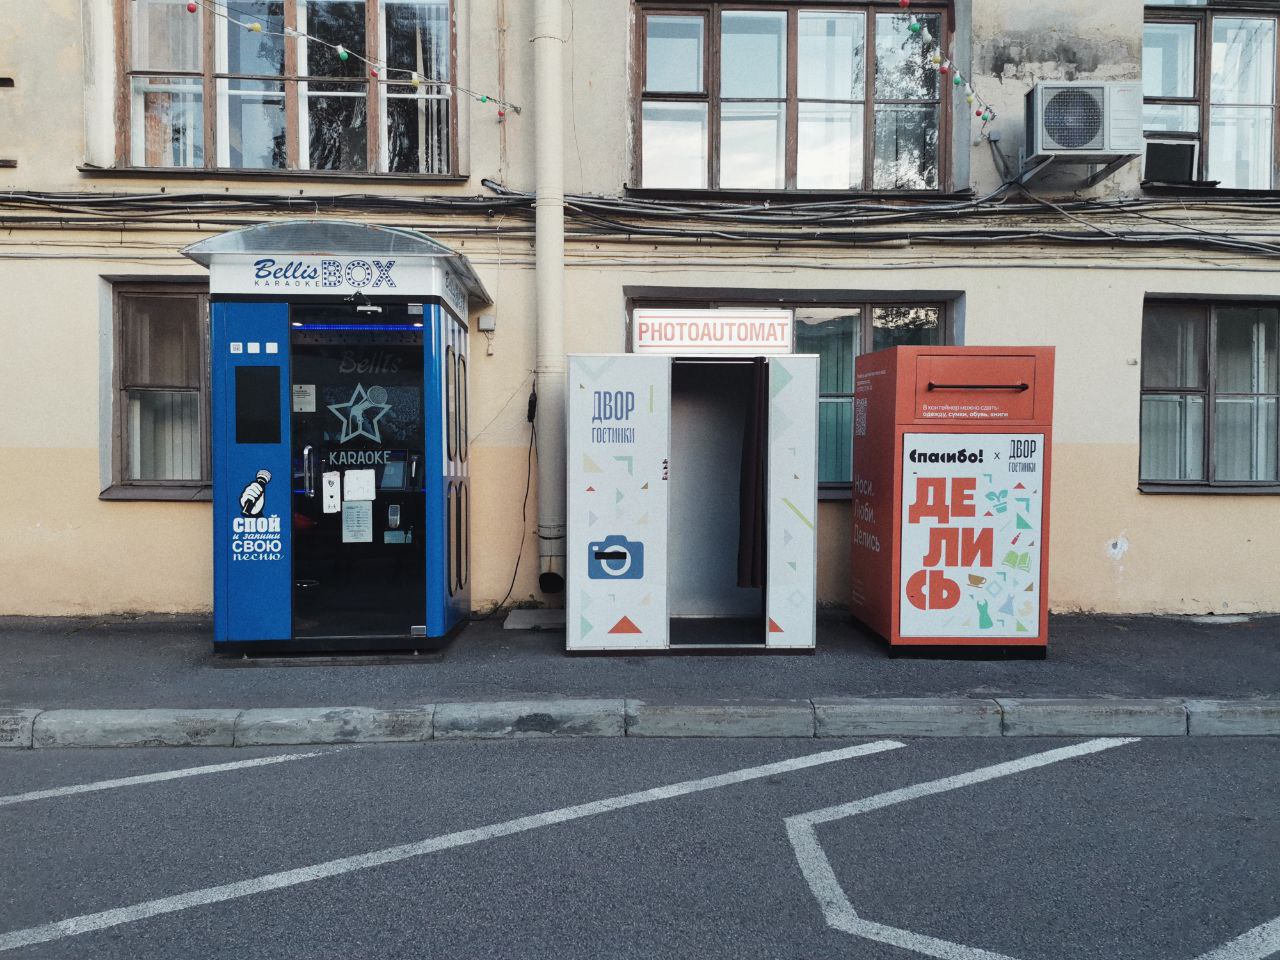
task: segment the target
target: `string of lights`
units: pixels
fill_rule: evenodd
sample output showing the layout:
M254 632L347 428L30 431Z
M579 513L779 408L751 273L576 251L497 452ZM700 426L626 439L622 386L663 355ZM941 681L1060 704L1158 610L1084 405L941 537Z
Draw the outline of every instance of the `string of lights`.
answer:
M286 25L282 30L268 29L268 22L245 14L233 15L231 6L220 0L188 0L186 7L187 13L196 14L202 8L232 24L240 27L252 33L287 38L301 39L333 50L340 61L347 62L353 59L364 64L371 80L381 83L402 83L410 85L416 90L425 86L439 89L446 97L451 89L480 103L496 105L499 119L504 119L507 111L519 115L522 107L502 98L479 92L449 81L426 77L416 70L388 65L386 61L369 58L340 43L334 43ZM247 16L251 19L240 19Z
M970 81L965 78L958 67L947 58L943 56L941 44L932 34L930 29L912 14L908 26L909 31L921 39L928 62L936 68L942 76L940 83L945 87L948 80L956 92L962 91L966 102L972 108L976 103L975 116L982 121L983 129L997 117L996 111L976 90ZM910 8L911 0L899 0L899 5L904 11Z

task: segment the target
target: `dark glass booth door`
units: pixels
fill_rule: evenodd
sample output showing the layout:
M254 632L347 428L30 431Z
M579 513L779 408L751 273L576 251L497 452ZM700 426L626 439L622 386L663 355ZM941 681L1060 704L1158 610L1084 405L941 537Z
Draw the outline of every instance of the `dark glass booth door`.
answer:
M406 315L405 306L385 305L382 313L358 313L351 304L328 306L295 306L291 313L291 352L294 570L293 629L295 638L344 640L406 639L426 624L424 355L422 325Z

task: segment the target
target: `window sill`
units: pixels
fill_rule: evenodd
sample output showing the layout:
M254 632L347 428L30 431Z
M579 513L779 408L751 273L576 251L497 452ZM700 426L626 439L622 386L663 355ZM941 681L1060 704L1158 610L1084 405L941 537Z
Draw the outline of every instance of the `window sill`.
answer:
M1140 186L1146 195L1185 198L1201 197L1216 200L1226 197L1246 199L1273 200L1280 197L1280 190L1237 189L1206 185L1169 183L1145 181Z
M819 486L817 495L817 499L821 502L827 501L838 502L849 502L852 498L852 489L851 485L842 485L840 486Z
M469 174L453 174L370 173L357 171L263 170L228 168L154 168L123 166L119 167L105 167L89 164L81 164L76 168L82 176L104 179L161 179L184 180L235 179L267 181L292 181L307 180L319 182L406 182L460 184L469 181Z
M174 502L208 502L212 500L212 485L140 484L114 484L99 493L99 499L105 501L151 501Z
M1138 488L1140 493L1162 495L1168 494L1230 496L1247 495L1280 495L1280 484L1261 483L1253 484L1214 484L1140 482Z
M645 188L624 186L624 194L631 198L673 201L699 201L719 203L808 203L837 200L854 201L859 200L936 201L962 201L974 198L977 194L971 189L949 193L939 190L909 191L795 190L763 190L753 191L710 189L683 189Z

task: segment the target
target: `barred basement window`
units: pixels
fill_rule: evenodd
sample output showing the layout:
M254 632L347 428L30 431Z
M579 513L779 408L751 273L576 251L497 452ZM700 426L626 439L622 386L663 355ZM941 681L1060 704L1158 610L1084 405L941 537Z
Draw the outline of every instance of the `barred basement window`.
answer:
M119 103L118 163L140 167L261 170L280 169L439 174L451 174L455 166L452 13L449 0L208 0L190 14L186 0L116 0L125 30L120 44L123 93ZM392 70L375 79L359 56L386 63ZM415 88L404 71L416 71L424 80ZM339 44L356 55L343 59L333 47ZM260 24L260 32L242 24Z

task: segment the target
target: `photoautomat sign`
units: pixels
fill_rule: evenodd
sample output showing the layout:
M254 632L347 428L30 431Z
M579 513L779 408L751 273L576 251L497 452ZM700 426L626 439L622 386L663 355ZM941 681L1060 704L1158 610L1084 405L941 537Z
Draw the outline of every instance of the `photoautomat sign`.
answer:
M632 348L635 353L681 354L685 355L722 354L758 356L791 353L793 316L790 310L748 309L721 309L693 310L637 308L632 315Z
M1045 435L1036 433L907 433L903 435L900 632L903 637L1036 637L1039 630L1043 509Z

